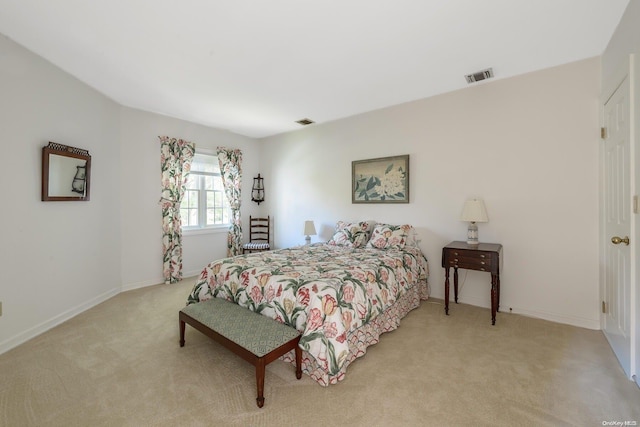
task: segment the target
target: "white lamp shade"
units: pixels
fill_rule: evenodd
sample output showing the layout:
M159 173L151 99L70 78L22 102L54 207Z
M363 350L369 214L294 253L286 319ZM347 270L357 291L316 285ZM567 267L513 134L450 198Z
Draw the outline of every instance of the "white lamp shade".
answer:
M464 205L461 217L461 221L472 222L488 222L488 217L484 202L480 199L472 199L466 201Z
M315 235L316 235L316 230L313 221L307 220L309 221L305 221L304 229L304 233L303 234L308 236Z

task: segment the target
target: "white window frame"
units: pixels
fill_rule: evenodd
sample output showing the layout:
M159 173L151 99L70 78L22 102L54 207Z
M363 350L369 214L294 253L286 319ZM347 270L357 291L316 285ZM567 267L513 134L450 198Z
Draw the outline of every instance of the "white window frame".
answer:
M221 172L213 172L193 171L190 172L191 177L196 176L200 177L198 209L198 223L201 225L193 226L182 226L182 231L184 235L206 234L227 232L231 222L211 225L205 225L207 213L206 198L207 192L204 188L204 179L208 176L221 176ZM223 208L228 209L227 218L231 219L231 214L228 201L223 190L224 204ZM197 150L196 154L216 157L214 153L206 150ZM183 200L186 200L186 194Z

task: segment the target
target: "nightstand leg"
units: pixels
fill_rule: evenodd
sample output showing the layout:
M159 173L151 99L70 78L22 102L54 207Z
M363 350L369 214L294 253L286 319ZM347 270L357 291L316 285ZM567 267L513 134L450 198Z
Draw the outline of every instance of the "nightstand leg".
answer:
M448 315L449 301L449 289L450 285L449 278L449 267L445 267L445 314Z
M492 283L491 292L491 301L492 321L492 325L495 325L497 307L498 303L498 289L497 276L492 274L492 278L491 283Z
M458 268L454 267L454 296L455 302L457 305L458 301Z
M497 284L497 312L499 312L500 306L500 279L499 275L496 276Z

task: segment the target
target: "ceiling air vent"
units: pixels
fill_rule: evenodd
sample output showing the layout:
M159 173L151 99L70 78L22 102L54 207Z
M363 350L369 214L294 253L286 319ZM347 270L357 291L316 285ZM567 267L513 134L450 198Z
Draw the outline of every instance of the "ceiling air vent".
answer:
M492 68L490 68L471 74L465 76L467 83L472 83L484 80L490 78L494 77L494 74Z
M311 119L305 118L304 119L298 120L295 122L297 123L304 126L315 123Z

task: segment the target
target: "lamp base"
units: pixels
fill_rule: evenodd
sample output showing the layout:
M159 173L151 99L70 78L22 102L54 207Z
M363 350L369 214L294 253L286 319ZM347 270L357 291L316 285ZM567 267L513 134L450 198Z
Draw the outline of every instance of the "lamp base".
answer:
M467 244L472 245L477 245L479 244L478 235L478 228L476 223L474 222L470 222L469 224L467 236Z
M305 244L308 245L311 243L311 239L310 235L307 235L305 238Z

